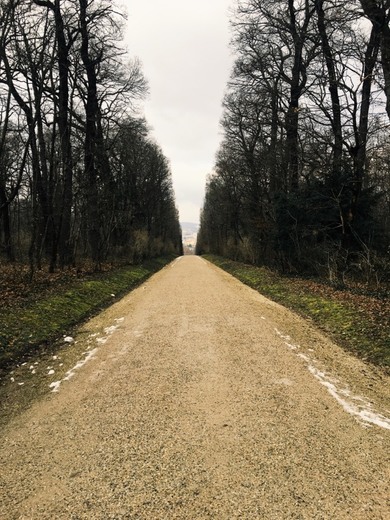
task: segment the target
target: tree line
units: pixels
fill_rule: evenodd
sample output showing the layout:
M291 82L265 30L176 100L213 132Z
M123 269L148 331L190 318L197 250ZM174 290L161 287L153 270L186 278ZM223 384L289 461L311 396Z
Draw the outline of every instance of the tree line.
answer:
M214 170L208 179L197 246L197 253L210 252L256 264L268 265L290 273L301 272L329 277L332 281L341 282L350 272L378 282L390 276L390 151L389 129L390 107L390 2L379 0L237 0L231 22L235 62L224 100L222 121L223 139L217 152Z
M147 122L137 115L137 107L147 92L147 84L138 61L129 57L123 42L125 16L114 2L107 0L0 0L0 256L5 262L29 261L31 273L47 265L51 272L89 258L97 268L103 262L114 258L135 261L163 254L181 252L181 232L174 197L169 163L158 145L151 137Z

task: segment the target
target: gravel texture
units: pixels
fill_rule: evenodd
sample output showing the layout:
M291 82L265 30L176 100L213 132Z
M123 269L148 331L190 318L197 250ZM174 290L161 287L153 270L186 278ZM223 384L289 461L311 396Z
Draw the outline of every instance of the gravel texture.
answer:
M162 519L246 519L369 520L390 519L390 432L386 422L390 415L389 378L342 351L303 320L282 307L266 299L199 257L182 257L159 272L144 285L89 322L80 333L90 351L95 340L95 354L55 391L14 419L2 430L0 450L0 516L1 520ZM362 415L347 412L346 400L356 412L366 406L380 425L362 422Z

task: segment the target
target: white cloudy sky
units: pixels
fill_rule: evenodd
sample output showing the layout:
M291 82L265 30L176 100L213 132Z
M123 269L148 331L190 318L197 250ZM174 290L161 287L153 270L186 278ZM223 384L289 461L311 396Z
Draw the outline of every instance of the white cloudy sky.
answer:
M155 137L171 164L175 193L181 221L198 222L200 208L203 201L206 175L212 170L214 159L221 137L219 123L222 113L221 104L232 64L232 58L229 46L229 10L234 0L127 0L128 24L126 39L131 56L137 56L142 62L144 74L149 83L150 94L145 104L145 114Z

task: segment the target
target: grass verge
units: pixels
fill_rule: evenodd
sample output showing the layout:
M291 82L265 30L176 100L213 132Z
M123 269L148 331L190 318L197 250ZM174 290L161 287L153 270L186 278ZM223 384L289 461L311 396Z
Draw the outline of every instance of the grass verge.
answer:
M357 293L351 290L337 290L326 284L311 280L282 276L275 272L263 267L257 267L237 262L213 255L204 255L205 258L232 275L247 285L271 299L312 320L314 324L326 332L338 343L364 360L383 368L386 372L390 372L390 303L388 298L378 298Z
M71 328L111 304L126 293L140 284L171 261L173 257L165 257L148 261L138 266L128 266L102 273L95 273L73 281L68 285L62 285L49 293L39 294L22 303L0 309L0 371L20 363L26 357L30 357L39 352L56 339L63 334L68 334Z

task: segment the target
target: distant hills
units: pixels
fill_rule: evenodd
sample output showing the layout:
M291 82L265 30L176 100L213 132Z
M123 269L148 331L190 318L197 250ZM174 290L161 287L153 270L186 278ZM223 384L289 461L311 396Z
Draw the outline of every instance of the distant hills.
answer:
M190 222L180 222L181 227L182 229L183 235L186 234L190 234L197 233L199 229L199 224Z
M197 234L199 229L199 224L190 222L180 222L182 233L183 244L185 248L190 249L186 252L191 252L195 247L197 238Z

